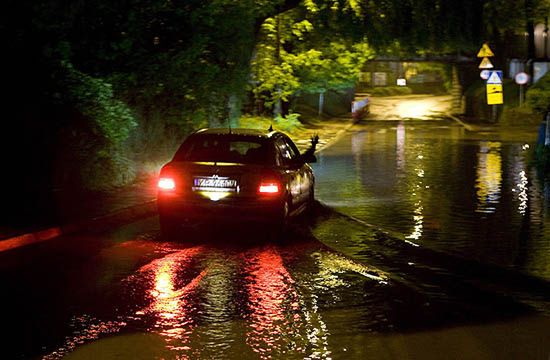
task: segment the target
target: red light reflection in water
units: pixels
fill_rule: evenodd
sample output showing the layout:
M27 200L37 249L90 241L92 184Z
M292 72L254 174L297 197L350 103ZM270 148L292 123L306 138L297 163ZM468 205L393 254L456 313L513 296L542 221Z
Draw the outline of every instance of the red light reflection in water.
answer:
M142 313L155 315L156 319L155 327L166 339L170 350L190 350L189 339L195 326L194 320L191 313L194 309L193 301L189 299L207 272L205 269L185 284L178 288L178 282L177 275L185 271L191 261L202 249L199 247L186 249L156 260L142 268L141 271L152 271L152 287L148 292L152 299L152 303Z
M299 336L300 324L302 320L298 312L300 308L298 295L294 286L294 281L285 267L278 251L272 247L268 247L252 254L249 258L250 268L246 269L248 273L247 291L249 296L250 324L251 329L247 334L247 343L262 359L271 358L273 352L283 353L286 349L301 352L302 348L289 349L289 345L300 346L292 339Z

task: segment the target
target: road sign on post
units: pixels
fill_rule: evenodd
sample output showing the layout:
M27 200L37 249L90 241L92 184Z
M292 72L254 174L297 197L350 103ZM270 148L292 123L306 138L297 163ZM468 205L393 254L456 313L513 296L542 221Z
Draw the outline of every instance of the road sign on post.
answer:
M492 69L494 67L493 65L487 57L484 57L478 68L481 69Z
M519 94L519 107L523 106L524 98L524 85L528 83L529 81L529 77L527 73L523 72L520 72L516 74L515 78L515 82L519 85L520 89Z
M520 72L515 75L515 82L520 85L528 84L526 83L529 81L529 77L527 73L523 72Z
M477 67L480 69L491 69L494 67L489 58L494 56L494 54L490 48L489 47L487 43L484 43L482 47L479 51L477 55L478 58L483 58L479 66Z
M487 80L486 86L487 96L487 103L490 105L494 105L503 104L503 86L502 84L503 72L499 70L494 70L496 71L491 71Z
M489 43L484 43L479 51L477 55L477 57L482 58L493 57L494 55L488 44Z
M503 72L500 70L493 70L492 72L491 70L487 80L487 84L501 84L502 86L503 80Z
M488 105L496 105L503 104L503 88L501 84L487 84L487 101Z
M480 74L481 79L486 80L487 80L490 74L490 71L486 69L485 69L481 71Z
M486 85L487 103L492 106L492 119L495 123L497 119L497 105L503 104L503 73L499 70L489 70L489 73L482 71L480 75L482 79L486 79ZM478 67L485 71L494 67L490 60L487 58L495 56L487 43L484 43L476 56L483 59Z

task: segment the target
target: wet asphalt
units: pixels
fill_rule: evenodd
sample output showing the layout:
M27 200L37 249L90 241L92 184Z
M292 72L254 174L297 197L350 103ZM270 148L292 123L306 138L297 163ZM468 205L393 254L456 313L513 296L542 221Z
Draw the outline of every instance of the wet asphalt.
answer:
M441 358L440 350L467 347L463 351L445 354L445 358L477 358L546 358L549 349L548 293L522 278L507 288L494 279L500 271L466 263L404 246L391 236L353 221L319 205L316 215L299 221L281 241L276 242L260 237L252 230L221 229L205 238L187 241L185 232L180 238L167 241L159 236L157 217L150 218L106 232L77 235L0 255L5 337L4 353L7 358L146 359L383 358Z
M173 239L161 238L157 217L148 218L110 230L75 234L47 242L0 253L0 280L2 287L3 358L10 359L447 359L548 359L550 351L550 285L544 277L449 251L430 242L431 233L426 231L414 240L405 231L391 231L392 220L386 213L370 212L368 202L345 200L357 207L348 207L330 192L339 189L323 174L332 155L328 152L320 156L320 177L329 183L317 193L329 203L338 200L342 212L318 203L314 214L298 219L280 241L269 240L259 229L213 227L192 236L185 231ZM335 145L335 156L354 156L351 162L344 157L337 164L365 164L345 146ZM378 213L387 226L372 226L366 214L373 220ZM396 230L402 226L417 227L415 222L404 222L395 215ZM411 152L413 158L404 158L417 171L419 155ZM383 133L376 130L372 143L379 146ZM406 168L401 158L397 146L396 165ZM357 143L350 134L349 147Z

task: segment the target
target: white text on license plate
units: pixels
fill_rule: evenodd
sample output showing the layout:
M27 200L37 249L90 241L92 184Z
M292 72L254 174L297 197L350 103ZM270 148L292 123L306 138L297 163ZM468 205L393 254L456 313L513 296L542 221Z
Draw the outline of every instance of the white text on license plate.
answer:
M234 179L224 178L214 178L206 177L204 178L194 178L194 186L196 190L218 190L231 191L235 191L238 182Z

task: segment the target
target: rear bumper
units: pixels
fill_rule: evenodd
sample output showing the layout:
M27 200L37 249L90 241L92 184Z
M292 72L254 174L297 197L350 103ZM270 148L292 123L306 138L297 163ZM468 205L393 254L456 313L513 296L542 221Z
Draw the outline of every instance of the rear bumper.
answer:
M159 197L157 203L160 216L173 222L194 224L201 223L214 225L219 224L238 225L246 223L263 224L280 224L283 204L280 199L266 199L254 201L240 202L235 202L213 201L208 199L200 200L184 200Z

